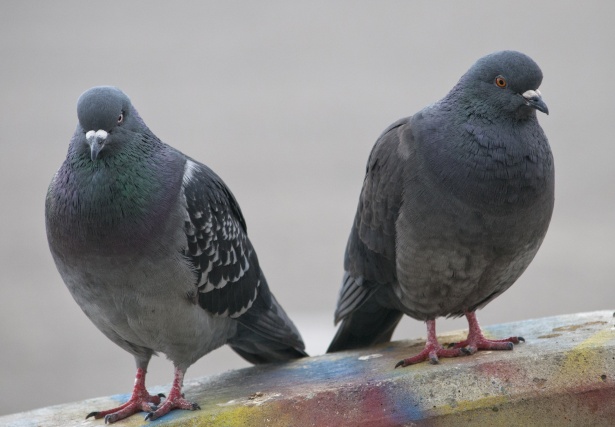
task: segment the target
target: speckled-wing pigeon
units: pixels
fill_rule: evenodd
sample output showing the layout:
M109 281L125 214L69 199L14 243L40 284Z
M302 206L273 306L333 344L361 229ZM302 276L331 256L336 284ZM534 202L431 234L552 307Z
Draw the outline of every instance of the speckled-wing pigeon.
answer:
M329 348L330 352L363 347L388 341L403 314L427 322L427 344L420 354L400 361L396 366L405 366L429 359L434 364L441 357L453 357L482 350L509 350L521 337L492 340L484 338L474 313L509 288L525 270L536 254L547 232L554 204L554 164L549 144L536 116L536 110L549 113L538 89L542 80L542 71L530 57L516 51L500 51L479 59L443 99L389 126L379 138L371 152L356 215L345 253L345 272L335 317L336 322L342 322ZM443 348L437 341L435 323L436 318L465 315L469 323L469 337L452 348Z
M142 410L148 412L146 419L156 419L174 409L198 409L198 405L185 399L181 392L184 375L188 367L205 354L227 343L251 363L282 361L306 356L300 334L270 291L247 233L244 218L234 196L221 179L209 168L160 141L149 129L124 93L113 87L95 87L82 94L78 102L78 126L70 143L66 159L51 181L46 198L46 226L49 245L57 267L71 294L91 321L110 339L135 357L137 368L135 386L130 400L120 407L88 414L111 423ZM145 374L151 355L162 352L175 364L175 376L171 391L161 405L161 396L150 396L145 387Z

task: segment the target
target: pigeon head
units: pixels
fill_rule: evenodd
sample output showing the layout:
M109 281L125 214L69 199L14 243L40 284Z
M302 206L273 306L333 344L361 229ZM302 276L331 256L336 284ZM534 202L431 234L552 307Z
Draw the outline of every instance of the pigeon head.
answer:
M109 86L100 86L89 89L80 96L77 105L77 111L79 124L84 134L85 143L89 148L92 161L96 160L104 150L109 152L109 147L120 144L118 136L128 131L137 131L144 126L142 121L133 107L129 98L119 89Z
M542 81L542 72L536 63L527 55L514 51L500 51L485 56L478 60L466 73L460 80L457 88L461 87L463 96L484 115L511 116L518 119L534 115L536 110L548 114L548 109L538 89Z

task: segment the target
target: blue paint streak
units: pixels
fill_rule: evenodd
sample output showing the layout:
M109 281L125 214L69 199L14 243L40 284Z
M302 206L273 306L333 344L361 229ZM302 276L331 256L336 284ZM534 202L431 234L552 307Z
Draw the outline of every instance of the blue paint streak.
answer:
M395 387L393 390L391 387L387 387L387 396L389 400L391 408L395 408L395 412L391 418L391 420L401 424L410 420L415 421L424 419L424 415L420 405L420 400L412 390L399 387Z

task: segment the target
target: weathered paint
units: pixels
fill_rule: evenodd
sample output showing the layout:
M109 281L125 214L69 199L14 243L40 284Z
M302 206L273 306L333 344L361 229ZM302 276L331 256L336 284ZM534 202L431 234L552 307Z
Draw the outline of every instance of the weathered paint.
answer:
M516 345L513 351L483 351L472 356L441 360L440 365L420 364L394 370L395 362L421 351L423 342L419 340L392 343L363 350L315 357L284 364L254 367L185 382L185 391L188 398L198 403L203 409L199 411L175 411L154 422L144 422L142 416L135 415L117 424L123 426L316 426L320 427L422 425L441 427L473 424L506 426L511 425L615 425L615 330L612 311L561 316L486 327L485 331L492 337L523 335L527 343ZM0 426L38 426L103 425L101 420L83 420L87 412L124 402L130 395L117 395L0 417ZM453 342L464 338L463 332L441 335L440 342ZM166 392L167 386L151 388L151 393Z

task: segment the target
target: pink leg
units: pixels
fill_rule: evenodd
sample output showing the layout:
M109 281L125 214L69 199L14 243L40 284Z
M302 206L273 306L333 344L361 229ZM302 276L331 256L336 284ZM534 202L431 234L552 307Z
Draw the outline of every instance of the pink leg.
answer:
M184 371L177 367L175 369L175 374L173 384L169 395L161 406L149 412L145 418L145 420L154 420L166 414L172 410L175 409L196 410L201 408L198 404L190 402L183 397L181 390L183 385Z
M424 361L429 360L431 364L436 364L439 362L438 357L456 357L469 354L469 352L464 348L444 349L438 342L436 334L435 320L426 320L427 330L427 340L424 349L417 355L398 362L395 366L395 368L400 367L404 367Z
M517 344L522 341L525 341L523 337L512 337L496 340L490 340L485 338L476 317L475 312L466 312L466 316L469 324L469 332L466 340L458 343L454 344L453 348L466 348L470 353L474 353L479 350L513 350L513 344Z
M86 419L92 416L97 419L104 417L106 425L125 418L135 413L143 411L148 412L155 410L161 399L165 395L161 394L153 396L148 393L145 387L145 382L146 370L138 367L136 375L135 382L132 394L129 400L124 404L118 407L109 410L92 412L87 415Z

